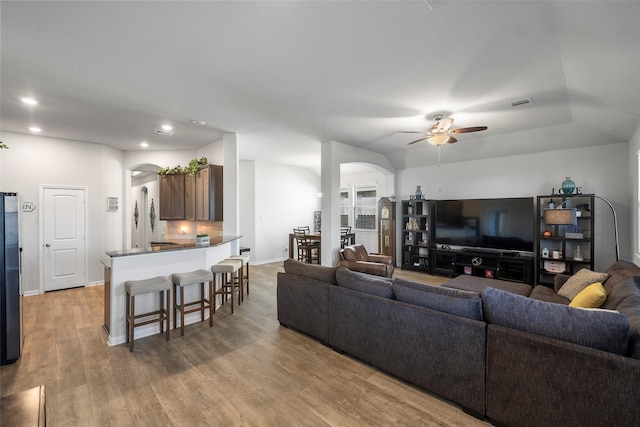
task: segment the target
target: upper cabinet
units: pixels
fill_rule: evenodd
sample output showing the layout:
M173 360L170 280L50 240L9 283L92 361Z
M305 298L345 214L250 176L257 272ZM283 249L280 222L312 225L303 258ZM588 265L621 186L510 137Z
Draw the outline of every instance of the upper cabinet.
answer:
M195 176L186 174L159 175L160 220L189 220L212 221L223 221L223 166L209 165L196 172Z
M185 219L185 200L184 196L185 190L185 174L175 174L173 175L160 175L159 180L159 210L160 220L176 220Z
M223 191L223 166L210 165L201 169L196 174L195 180L196 200L196 220L213 221L223 221L223 201L222 197Z

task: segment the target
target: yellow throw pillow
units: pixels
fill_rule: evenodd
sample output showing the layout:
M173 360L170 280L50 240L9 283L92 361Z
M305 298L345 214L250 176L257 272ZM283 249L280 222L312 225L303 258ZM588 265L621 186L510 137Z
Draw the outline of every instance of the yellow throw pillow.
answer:
M588 286L577 294L568 306L583 308L598 308L602 306L606 300L607 295L602 283L597 282Z

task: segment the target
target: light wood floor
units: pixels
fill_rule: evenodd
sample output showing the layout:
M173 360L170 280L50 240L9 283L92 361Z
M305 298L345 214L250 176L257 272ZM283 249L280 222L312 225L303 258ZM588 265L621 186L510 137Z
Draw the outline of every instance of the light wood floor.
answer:
M188 326L183 337L174 331L168 343L159 335L136 340L134 353L130 353L126 345L108 347L102 325L102 286L59 291L24 298L23 310L26 339L22 358L14 364L0 368L0 395L4 396L42 384L46 384L47 420L51 426L189 425L316 426L404 425L409 426L484 426L488 425L464 413L454 405L346 355L340 354L304 335L279 326L276 314L276 271L282 271L282 263L251 266L251 294L232 316L227 305L216 312L212 329L204 322ZM413 276L398 269L397 277Z

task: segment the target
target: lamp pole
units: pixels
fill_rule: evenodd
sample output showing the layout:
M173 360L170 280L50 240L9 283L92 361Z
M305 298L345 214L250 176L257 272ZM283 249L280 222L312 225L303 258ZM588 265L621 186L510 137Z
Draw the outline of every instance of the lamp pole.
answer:
M616 212L612 204L606 199L600 196L594 194L593 196L598 199L602 200L604 202L611 208L613 216L614 222L614 233L616 249L616 260L617 262L620 258L619 247L618 230L617 217Z

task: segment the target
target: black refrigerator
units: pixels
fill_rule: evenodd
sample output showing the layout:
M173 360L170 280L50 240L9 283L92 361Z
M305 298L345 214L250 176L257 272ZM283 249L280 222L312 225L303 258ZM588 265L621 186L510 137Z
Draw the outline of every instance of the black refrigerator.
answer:
M21 293L21 263L19 201L19 196L15 193L0 193L0 365L5 365L17 361L21 354L22 340Z

